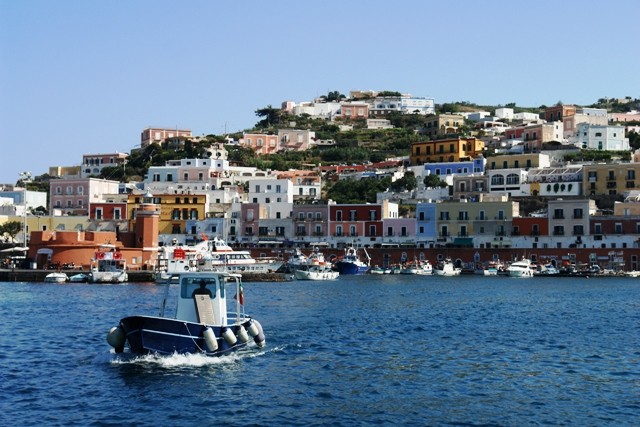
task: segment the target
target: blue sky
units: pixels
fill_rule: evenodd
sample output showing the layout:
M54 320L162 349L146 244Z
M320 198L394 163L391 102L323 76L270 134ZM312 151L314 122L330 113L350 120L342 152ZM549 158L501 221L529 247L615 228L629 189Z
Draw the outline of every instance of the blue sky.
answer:
M254 110L268 105L279 106L283 100L305 101L334 90L347 94L352 90L391 90L434 98L436 103L462 101L494 105L514 102L521 107L563 103L590 104L603 97L640 97L639 59L638 55L640 0L530 1L497 0L421 1L244 1L240 2L140 0L136 1L0 0L0 124L1 152L0 183L14 183L22 170L42 175L53 165L79 165L84 153L128 152L139 143L141 130L149 126L190 128L196 136L248 129L258 121Z

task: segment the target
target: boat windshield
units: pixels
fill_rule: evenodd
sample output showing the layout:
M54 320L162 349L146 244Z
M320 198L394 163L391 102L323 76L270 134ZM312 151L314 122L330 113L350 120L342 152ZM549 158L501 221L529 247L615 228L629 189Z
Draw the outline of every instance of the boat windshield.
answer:
M201 288L201 282L205 283L207 289L211 291L212 297L215 298L216 296L216 291L218 284L217 278L211 277L204 278L198 277L184 277L181 282L181 298L187 299L192 297L195 290L196 294ZM219 295L220 299L225 297L225 289L224 284L221 280L219 286Z

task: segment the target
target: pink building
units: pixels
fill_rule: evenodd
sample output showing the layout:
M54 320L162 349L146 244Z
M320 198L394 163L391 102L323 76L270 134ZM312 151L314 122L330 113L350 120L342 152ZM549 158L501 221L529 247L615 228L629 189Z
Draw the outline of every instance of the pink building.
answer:
M278 135L256 134L244 134L243 138L241 138L239 142L241 146L250 148L256 152L256 154L261 155L276 153L280 150L279 138Z
M94 178L81 178L77 179L63 179L50 181L50 209L57 209L62 211L63 215L88 215L91 203L96 202L103 202L105 194L118 194L119 190L119 182Z
M166 139L175 138L189 138L193 136L191 130L172 128L174 129L164 128L145 128L141 134L141 149L153 143L158 144Z
M87 178L91 176L98 176L104 167L112 167L121 165L126 162L126 160L129 156L125 153L119 153L104 154L87 154L83 155L81 175L82 178Z
M341 117L344 119L364 119L368 118L369 114L369 105L365 103L359 103L354 102L350 103L341 103Z

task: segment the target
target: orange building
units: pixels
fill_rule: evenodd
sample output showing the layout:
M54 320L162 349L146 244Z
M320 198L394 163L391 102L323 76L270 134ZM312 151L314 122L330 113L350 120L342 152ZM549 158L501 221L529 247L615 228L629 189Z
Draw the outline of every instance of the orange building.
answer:
M139 206L136 212L136 218L133 224L133 230L128 232L88 231L36 231L31 233L29 247L28 258L35 260L36 268L43 269L52 264L74 264L88 270L97 249L103 244L112 244L121 252L130 270L151 270L155 269L158 253L158 234L159 212L157 206L151 203L147 203Z

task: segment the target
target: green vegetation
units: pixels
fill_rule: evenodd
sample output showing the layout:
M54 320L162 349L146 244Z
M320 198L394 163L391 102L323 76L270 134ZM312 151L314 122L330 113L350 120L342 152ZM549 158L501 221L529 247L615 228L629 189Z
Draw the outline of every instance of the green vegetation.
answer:
M21 222L15 221L10 221L0 225L0 236L9 236L11 241L15 241L16 235L22 231L23 225Z
M613 158L628 161L631 157L631 152L627 151L608 151L586 150L582 150L575 153L568 154L563 157L565 161L577 162L586 161L611 161Z

